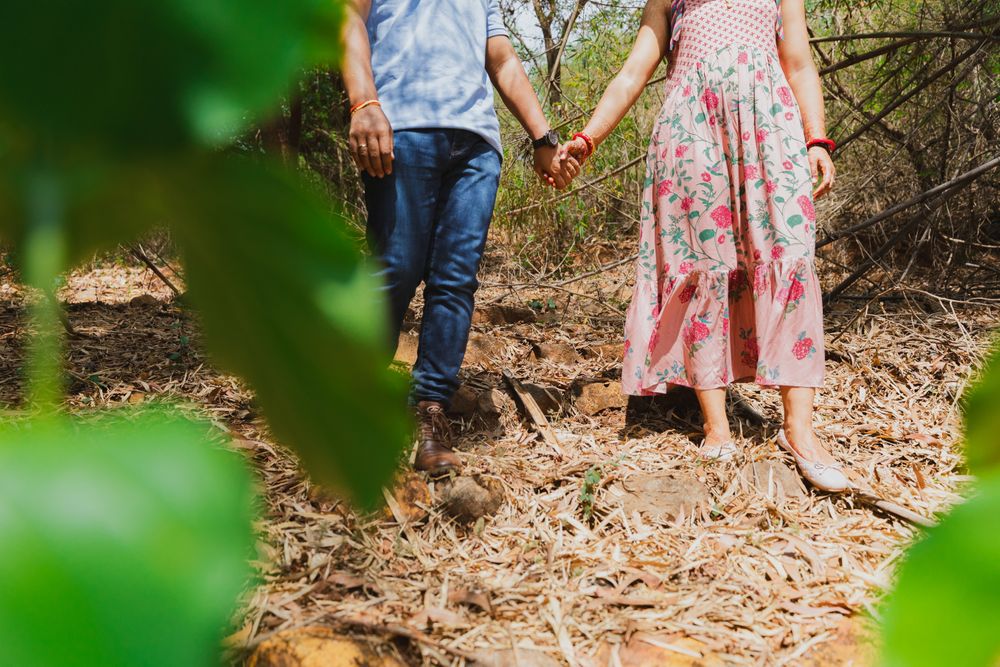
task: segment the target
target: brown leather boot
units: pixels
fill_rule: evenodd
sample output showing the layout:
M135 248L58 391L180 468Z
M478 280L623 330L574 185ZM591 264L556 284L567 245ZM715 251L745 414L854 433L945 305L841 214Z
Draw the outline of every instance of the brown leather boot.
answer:
M430 401L420 401L417 406L419 442L414 465L415 469L436 474L443 474L453 471L458 472L461 468L460 460L451 448L451 434L449 421L445 414L444 407L441 403Z

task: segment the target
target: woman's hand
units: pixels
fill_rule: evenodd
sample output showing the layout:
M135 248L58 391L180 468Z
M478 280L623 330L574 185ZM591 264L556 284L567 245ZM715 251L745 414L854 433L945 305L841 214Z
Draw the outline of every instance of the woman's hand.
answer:
M563 161L570 159L575 159L579 164L583 164L585 160L588 156L589 148L584 139L578 137L563 144L559 149L559 159Z
M813 188L813 195L815 199L819 199L830 192L834 183L835 177L835 167L830 154L826 149L820 146L813 146L808 152Z

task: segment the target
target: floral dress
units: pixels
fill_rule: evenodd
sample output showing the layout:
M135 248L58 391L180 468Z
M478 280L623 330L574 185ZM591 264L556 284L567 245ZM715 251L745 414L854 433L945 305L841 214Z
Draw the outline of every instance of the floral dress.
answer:
M674 0L671 61L664 103L652 133L641 205L640 247L634 291L627 319L622 385L627 394L645 395L665 392L670 384L716 389L735 381L754 381L763 385L820 387L824 371L822 300L814 263L815 223L810 170L799 109L779 63L780 14L775 0Z

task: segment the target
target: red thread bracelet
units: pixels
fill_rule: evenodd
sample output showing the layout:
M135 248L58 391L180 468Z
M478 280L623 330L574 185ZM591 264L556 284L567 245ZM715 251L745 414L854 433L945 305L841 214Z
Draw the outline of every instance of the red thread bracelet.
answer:
M836 149L836 144L833 140L823 137L821 138L816 138L812 139L807 142L807 149L810 149L815 146L823 147L829 153L832 155Z
M583 159L587 159L595 152L596 148L595 144L592 138L588 135L582 132L578 132L573 135L573 140L579 138L583 140L587 147L587 153Z

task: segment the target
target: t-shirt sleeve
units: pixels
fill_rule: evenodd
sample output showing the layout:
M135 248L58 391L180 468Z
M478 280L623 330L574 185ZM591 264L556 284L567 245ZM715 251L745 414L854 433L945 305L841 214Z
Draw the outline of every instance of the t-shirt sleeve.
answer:
M488 30L487 37L490 38L497 36L508 36L508 32L504 24L502 14L499 5L499 0L487 0L487 28Z

